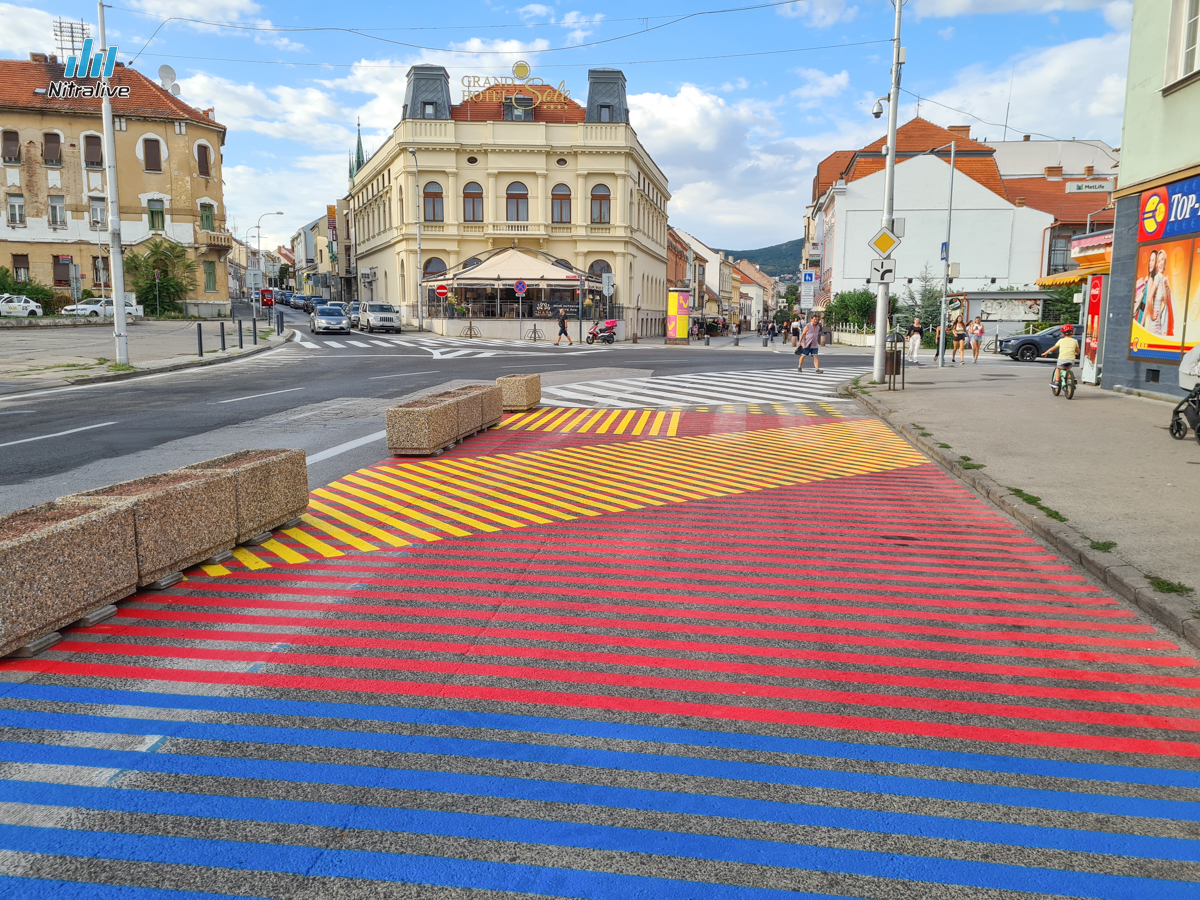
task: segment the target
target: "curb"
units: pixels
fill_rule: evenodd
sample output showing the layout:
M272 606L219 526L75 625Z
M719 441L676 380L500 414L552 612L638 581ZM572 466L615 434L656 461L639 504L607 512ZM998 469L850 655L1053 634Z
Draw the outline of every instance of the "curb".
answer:
M1155 591L1144 573L1117 554L1092 550L1090 541L1068 524L1054 520L1012 494L1008 489L978 470L964 468L962 463L908 426L895 423L881 404L845 382L839 386L839 394L851 397L925 455L1005 513L1014 518L1050 546L1052 550L1069 561L1082 565L1088 572L1116 593L1136 605L1163 625L1194 645L1200 646L1200 617L1193 609L1195 602Z
M73 386L87 385L112 382L144 376L232 362L263 353L281 346L291 340L297 332L290 328L285 330L278 342L250 348L234 355L209 359L199 359L157 367L132 371L80 377L66 380ZM20 394L8 395L15 396Z
M1122 385L1117 385L1112 388L1113 392L1142 398L1168 402L1172 404L1177 404L1186 398L1186 394L1173 395L1163 392L1151 391L1127 387Z

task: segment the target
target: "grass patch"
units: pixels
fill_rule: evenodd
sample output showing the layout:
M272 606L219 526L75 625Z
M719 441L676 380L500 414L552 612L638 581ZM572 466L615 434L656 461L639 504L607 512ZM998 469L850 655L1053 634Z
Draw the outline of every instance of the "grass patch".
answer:
M1109 552L1117 546L1117 542L1113 541L1105 541L1091 540L1090 545L1091 549L1101 552Z
M113 362L108 365L107 370L112 373L129 372L135 370L135 367L129 364Z
M1064 523L1069 520L1056 510L1048 507L1041 503L1041 498L1015 487L1009 486L1009 491L1022 500L1038 509L1046 515L1051 518Z
M951 445L944 443L938 443L937 446L942 449L951 449Z
M97 365L105 365L111 361L107 358L101 357L96 359Z
M1189 594L1195 590L1191 587L1181 583L1172 581L1155 576L1146 576L1154 590L1161 593L1176 594Z

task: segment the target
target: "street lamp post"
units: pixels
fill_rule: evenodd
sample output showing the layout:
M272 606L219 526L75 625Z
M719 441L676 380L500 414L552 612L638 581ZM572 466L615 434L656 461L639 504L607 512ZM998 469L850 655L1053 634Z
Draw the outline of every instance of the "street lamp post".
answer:
M948 195L947 220L943 281L943 289L940 310L938 352L938 367L943 367L948 313L947 304L948 283L950 267L950 249L954 176L955 172L955 162L956 142L951 142L949 146L951 151L950 162L950 175Z
M417 291L418 331L423 331L423 303L422 292L424 288L422 282L423 275L421 249L423 199L420 182L418 157L415 149L409 147L408 151L413 159L415 171L416 195L417 255L417 271L416 275Z
M893 51L893 64L891 72L891 86L888 98L888 125L884 207L882 219L882 227L892 230L893 224L895 181L896 138L901 72L904 56L900 41L901 36L902 0L892 0L895 7ZM885 282L880 285L876 313L876 328L874 354L873 381L879 383L885 380L885 346L890 308L890 285ZM878 100L875 107L876 118L882 112Z
M109 257L110 293L113 300L115 352L116 363L128 366L128 338L126 330L126 318L122 246L121 237L114 127L110 94L105 90L102 100L102 109L104 153L107 175L106 179L110 252ZM98 15L100 50L106 61L108 53L106 38L103 0L98 0ZM101 78L103 86L108 89L107 63L102 69ZM81 60L81 69L85 72L89 64L89 60Z
M282 211L261 214L256 225L257 231L257 251L258 263L260 274L260 281L262 280L262 276L265 271L261 251L261 219L270 215L285 215ZM261 284L258 303L258 309L255 314L256 319L261 309Z

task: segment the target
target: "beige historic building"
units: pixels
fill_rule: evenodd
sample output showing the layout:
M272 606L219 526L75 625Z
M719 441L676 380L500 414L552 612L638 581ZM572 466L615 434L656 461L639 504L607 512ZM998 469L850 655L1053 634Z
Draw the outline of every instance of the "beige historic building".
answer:
M590 275L589 286L598 288L607 272L614 276L612 305L587 305L586 310L614 309L624 333L665 334L668 181L642 146L628 118L624 73L610 69L590 70L587 106L577 103L564 91L523 76L465 90L461 104L453 104L447 70L436 66L415 66L409 70L402 120L371 158L352 161L350 202L360 298L402 304L407 322L417 320L418 278L425 277L425 325L445 333L457 327L432 291L446 269L462 284L461 266L489 249L514 246L547 254L569 273ZM528 310L516 309L510 287L494 287L457 295L485 336L509 336L515 326L494 320L541 314L531 296ZM555 290L551 305L570 303L571 291ZM421 218L420 257L418 261L418 214Z
M21 280L32 279L55 289L57 306L69 301L70 267L79 265L83 288L99 294L101 285L108 289L107 167L104 157L101 101L97 98L46 96L50 83L64 81L64 65L54 57L34 52L28 60L0 60L0 132L5 202L0 263ZM225 129L213 119L213 110L196 110L138 72L119 63L110 82L117 87L129 87L128 96L112 98L122 234L125 250L140 251L147 240L161 238L184 245L198 264L195 302L216 304L205 311L216 312L230 302L226 258L233 240L226 231L221 169Z

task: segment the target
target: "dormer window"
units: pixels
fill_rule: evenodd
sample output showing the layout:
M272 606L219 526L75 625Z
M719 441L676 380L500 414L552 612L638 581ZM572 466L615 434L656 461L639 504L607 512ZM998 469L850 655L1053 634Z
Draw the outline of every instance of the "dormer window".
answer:
M428 119L432 119L436 117L436 102L424 102L422 105L422 118Z
M612 107L609 105L602 105L598 107L598 120L605 123L612 121Z
M506 101L505 118L512 121L533 121L534 117L533 109L536 104L536 99L530 95L516 94Z

